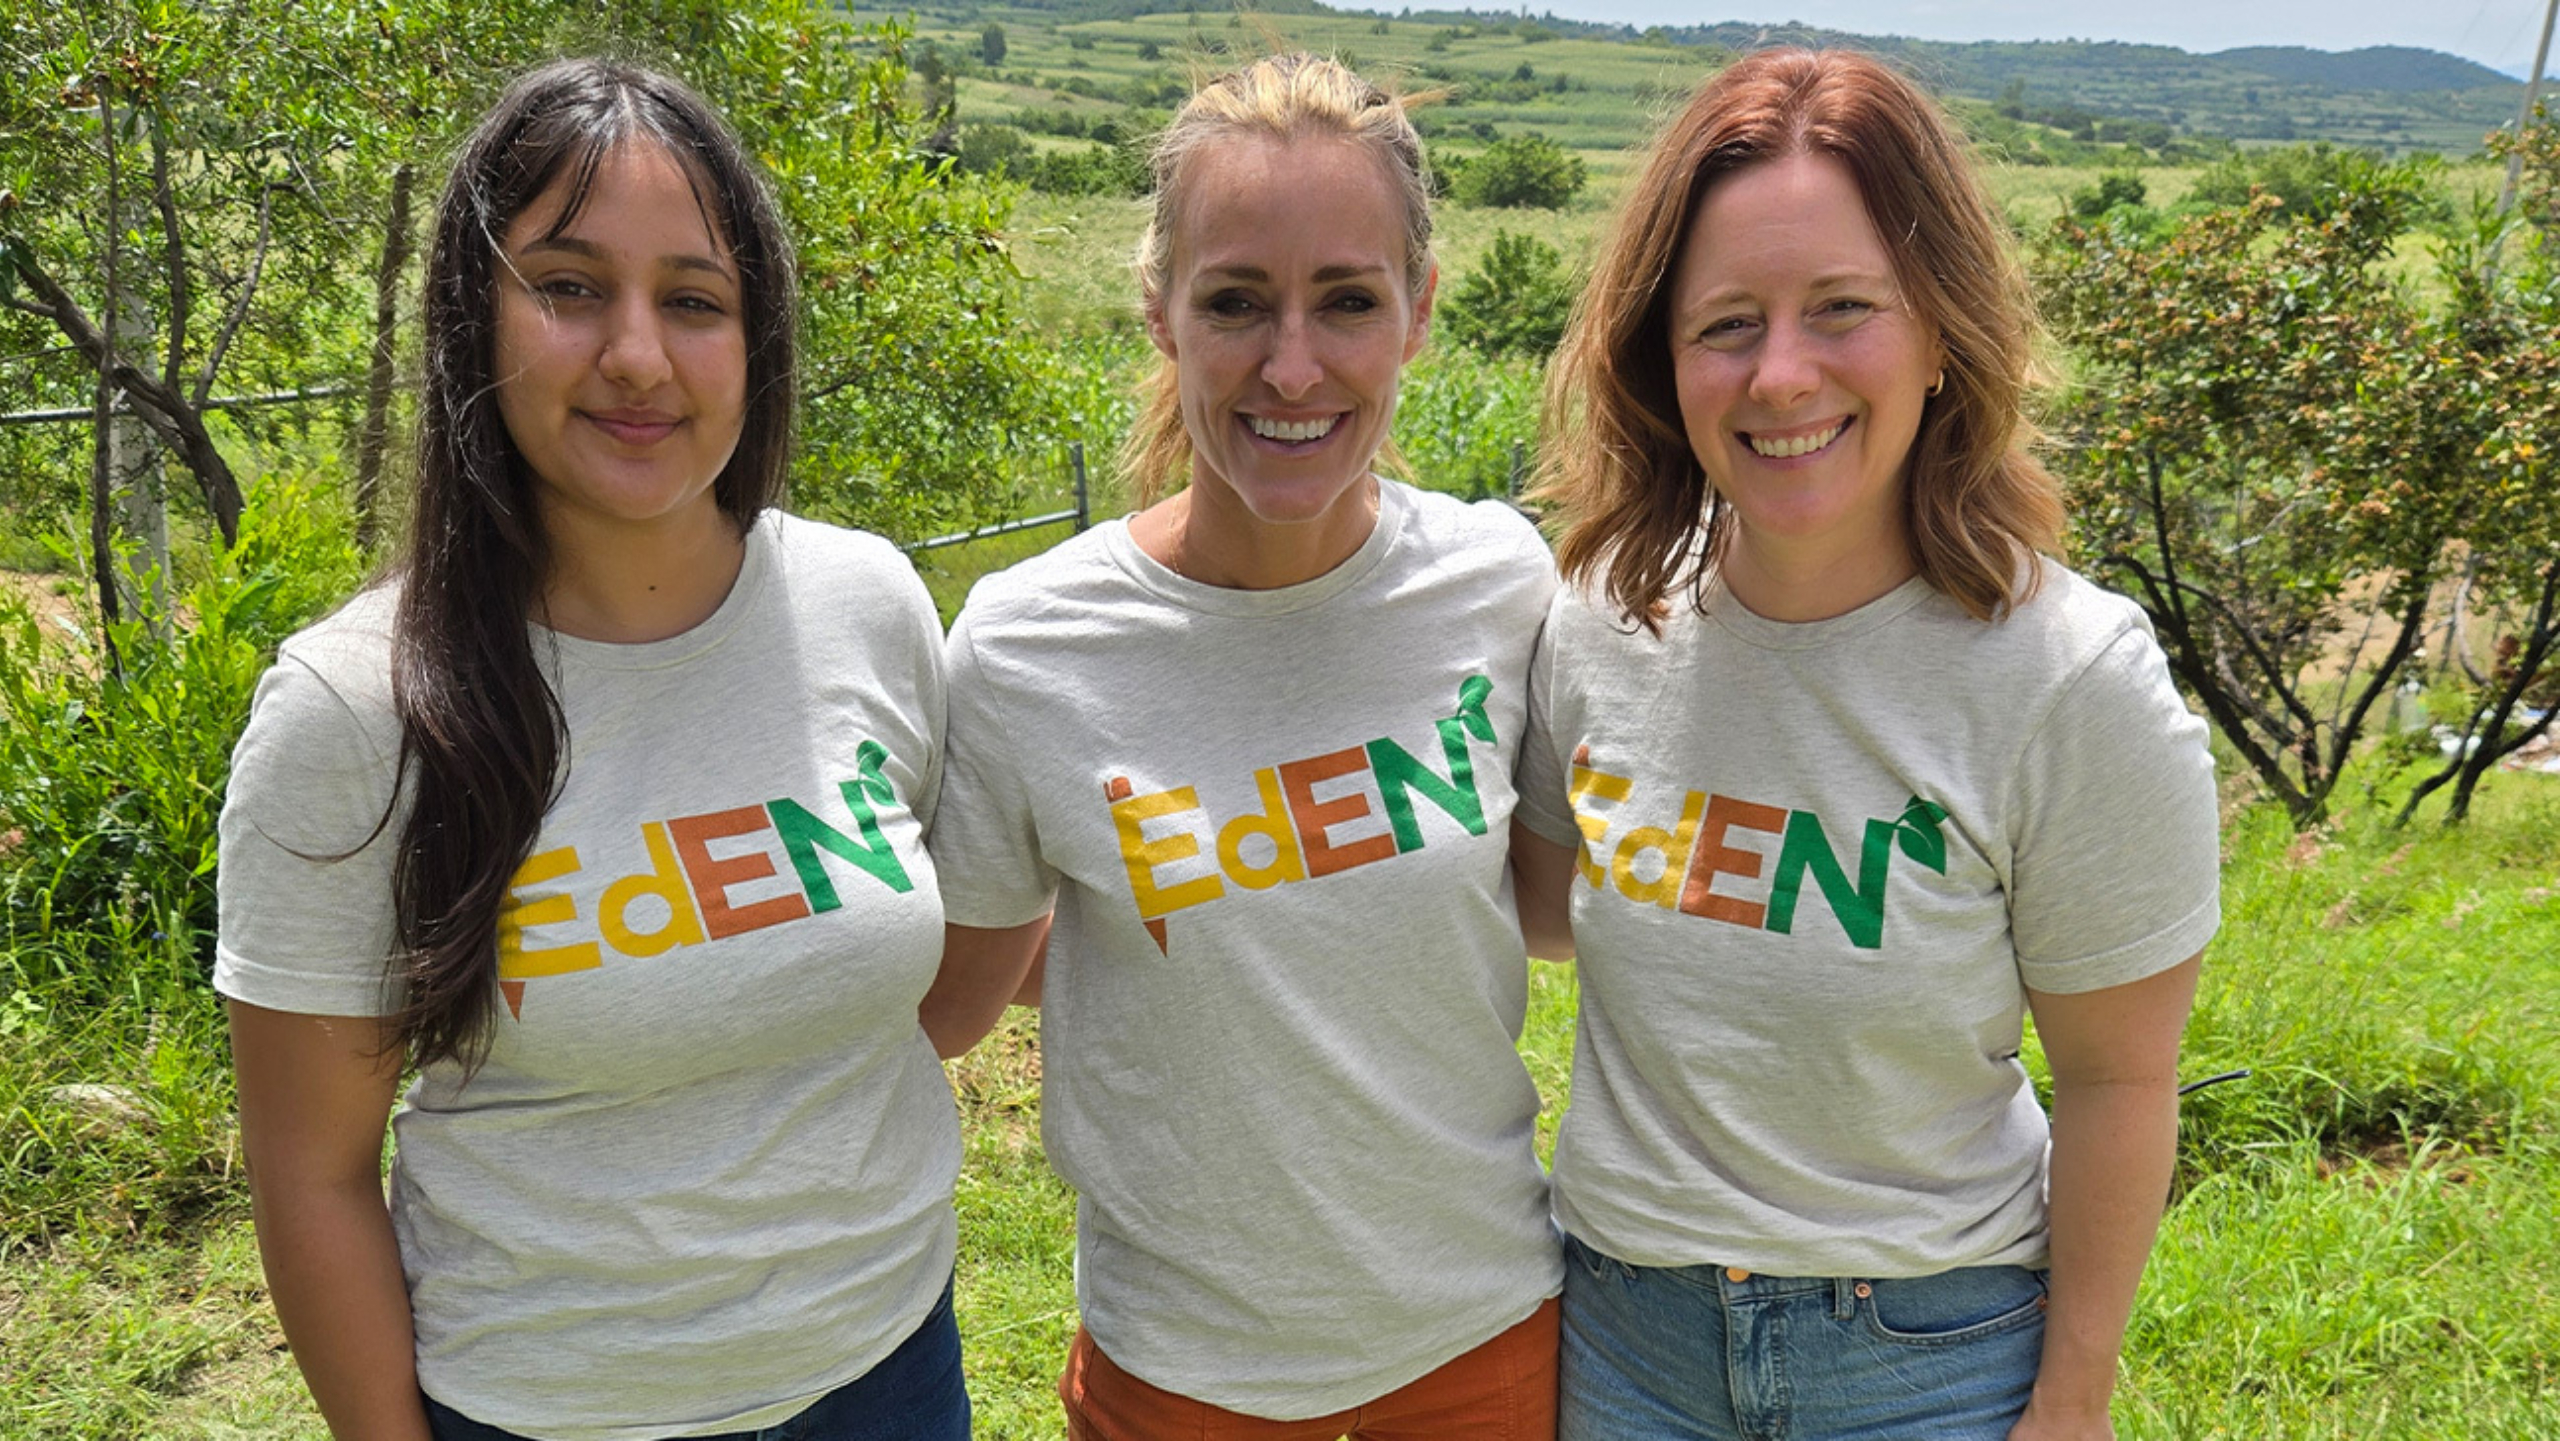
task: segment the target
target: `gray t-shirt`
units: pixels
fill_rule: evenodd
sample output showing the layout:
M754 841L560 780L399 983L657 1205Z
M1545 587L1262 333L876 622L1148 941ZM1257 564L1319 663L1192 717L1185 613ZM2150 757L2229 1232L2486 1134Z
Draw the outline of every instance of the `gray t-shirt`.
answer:
M486 1065L465 1085L452 1063L427 1068L397 1114L391 1206L414 1311L420 1382L429 1394L478 1420L549 1441L634 1441L770 1425L874 1366L936 1305L955 1258L956 1111L916 1012L939 958L942 913L921 837L937 788L944 697L937 618L910 565L879 539L770 514L750 531L741 575L717 612L684 635L640 646L592 643L537 630L568 722L567 775L499 925L503 1001ZM390 865L400 821L374 831L391 798L400 733L389 703L387 586L289 640L259 689L221 817L219 991L277 1011L365 1017L385 1012L384 958L393 948Z
M1714 589L1705 615L1676 602L1657 640L1570 592L1558 596L1537 666L1538 722L1523 768L1523 820L1584 852L1572 910L1583 982L1572 1095L1555 1158L1557 1215L1567 1230L1612 1256L1645 1265L1727 1264L1775 1274L1910 1277L1979 1264L2043 1263L2047 1122L2018 1059L2027 989L2078 993L2140 980L2198 952L2218 924L2217 814L2204 724L2182 704L2139 608L2049 564L2041 593L2000 622L1977 622L1918 578L1846 616L1805 624L1772 623Z
M1516 514L1385 484L1377 527L1357 554L1318 580L1269 592L1204 587L1148 559L1116 523L979 584L953 630L949 778L932 843L953 922L1003 928L1055 912L1044 993L1044 1132L1051 1161L1080 1192L1078 1293L1085 1324L1112 1360L1153 1385L1252 1416L1296 1420L1357 1405L1411 1381L1517 1323L1560 1287L1561 1267L1531 1133L1539 1098L1514 1048L1526 1005L1526 966L1507 874L1507 832L1533 643L1555 582L1542 542Z

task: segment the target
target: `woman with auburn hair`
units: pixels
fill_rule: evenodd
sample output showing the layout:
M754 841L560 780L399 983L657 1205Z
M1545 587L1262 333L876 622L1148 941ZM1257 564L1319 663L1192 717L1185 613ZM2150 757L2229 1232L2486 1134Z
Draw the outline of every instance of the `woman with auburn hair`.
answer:
M2053 563L2060 509L2019 408L2030 375L2032 308L1998 220L1944 114L1908 80L1864 56L1782 49L1745 57L1705 85L1663 135L1627 198L1553 371L1544 495L1562 511L1565 578L1533 676L1535 733L1523 766L1523 903L1541 937L1558 936L1567 899L1583 982L1573 1093L1555 1157L1556 1212L1567 1242L1561 1435L1569 1441L1669 1438L2105 1438L2119 1347L2174 1162L2177 1045L2218 908L2216 812L2204 727L2182 704L2140 610ZM2050 1124L2018 1055L2030 1012L2054 1079Z
M429 255L415 509L404 555L385 580L290 640L258 689L222 812L217 989L229 998L244 1146L266 1275L296 1359L333 1434L351 1441L967 1440L970 1413L952 1311L957 1113L916 1011L937 965L942 921L922 834L940 769L942 689L938 620L913 568L884 541L775 511L790 447L796 316L790 239L735 135L699 97L662 74L578 59L518 79L464 143L438 209ZM381 1167L386 1121L397 1136L387 1205Z
M1526 1007L1526 963L1506 866L1529 661L1555 582L1535 530L1502 504L1471 505L1377 477L1403 367L1424 344L1435 276L1421 142L1399 101L1334 62L1301 54L1261 59L1206 85L1158 142L1154 212L1136 262L1147 331L1164 358L1125 456L1144 508L978 585L953 628L948 773L932 843L952 927L925 1023L948 1055L972 1044L1016 993L1043 938L1043 1123L1049 1158L1078 1191L1078 1331L1059 1390L1077 1441L1331 1441L1337 1437L1550 1441L1560 1264L1532 1134L1539 1098L1514 1048Z

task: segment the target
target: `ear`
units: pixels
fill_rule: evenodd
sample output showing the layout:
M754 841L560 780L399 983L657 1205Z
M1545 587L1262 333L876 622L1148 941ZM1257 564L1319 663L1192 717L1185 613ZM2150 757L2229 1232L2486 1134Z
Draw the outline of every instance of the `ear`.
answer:
M1173 337L1160 296L1148 296L1142 302L1142 313L1147 333L1152 344L1168 359L1178 359Z
M1403 362L1410 363L1419 354L1428 340L1429 326L1435 300L1439 271L1435 262L1427 272L1413 303L1413 322L1403 354Z

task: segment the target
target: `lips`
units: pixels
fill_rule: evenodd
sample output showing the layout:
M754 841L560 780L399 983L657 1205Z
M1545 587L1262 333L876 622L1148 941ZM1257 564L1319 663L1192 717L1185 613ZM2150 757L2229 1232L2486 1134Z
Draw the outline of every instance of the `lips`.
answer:
M1323 439L1337 426L1343 417L1340 412L1304 420L1283 420L1265 416L1246 414L1242 417L1248 429L1260 439L1288 444L1300 444Z
M1785 434L1763 432L1742 432L1745 442L1755 454L1767 459L1792 459L1810 455L1826 449L1848 428L1852 419L1846 417L1814 427Z
M625 445L644 446L655 444L671 435L682 423L681 418L654 411L617 410L613 411L579 411L579 415L614 440Z

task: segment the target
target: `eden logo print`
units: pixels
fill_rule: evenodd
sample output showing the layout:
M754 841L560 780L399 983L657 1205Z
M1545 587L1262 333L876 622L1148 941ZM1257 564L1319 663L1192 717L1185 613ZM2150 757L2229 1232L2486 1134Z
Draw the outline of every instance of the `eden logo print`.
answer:
M576 889L583 868L578 845L558 846L529 856L511 879L497 926L500 984L511 1013L519 1017L528 980L600 968L607 948L620 957L646 958L835 910L843 905L839 879L863 876L897 894L912 891L913 883L881 828L879 815L899 802L882 768L889 754L877 741L865 740L856 751L856 774L837 785L836 804L821 807L843 817L842 825L792 797L641 824L638 831L647 869L613 879L596 895L592 914L581 915ZM528 947L527 928L590 927L594 938ZM776 845L796 890L777 888ZM765 892L752 900L735 894L746 887Z
M1576 750L1569 794L1585 843L1577 864L1581 879L1596 891L1614 890L1623 898L1734 925L1792 935L1808 878L1854 947L1873 950L1882 947L1885 896L1894 854L1940 875L1946 870L1945 807L1911 796L1897 818L1864 820L1852 876L1818 814L1690 790L1673 827L1638 825L1615 830L1611 817L1632 799L1633 781L1592 768L1587 745ZM1760 880L1769 860L1763 852L1730 843L1738 830L1780 837L1764 897L1751 895L1747 883Z
M1161 951L1168 947L1165 918L1177 911L1223 898L1231 886L1252 892L1317 879L1424 849L1425 838L1416 798L1453 818L1472 836L1486 835L1487 822L1475 779L1471 742L1495 745L1495 730L1485 707L1494 690L1491 680L1476 674L1462 682L1453 714L1435 722L1441 770L1391 738L1254 770L1254 807L1221 821L1209 813L1192 785L1139 794L1125 775L1108 778L1104 794L1139 915Z

